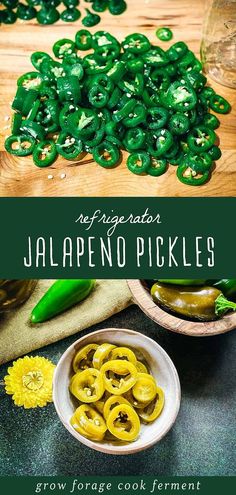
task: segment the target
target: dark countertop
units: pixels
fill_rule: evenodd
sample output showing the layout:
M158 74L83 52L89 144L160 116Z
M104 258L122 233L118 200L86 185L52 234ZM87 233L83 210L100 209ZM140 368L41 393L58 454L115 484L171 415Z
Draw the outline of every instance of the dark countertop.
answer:
M138 308L133 306L103 323L93 326L92 330L108 327L124 327L139 330L156 340L170 355L179 373L182 390L182 401L180 413L174 426L164 439L149 450L130 456L111 456L89 449L74 439L60 422L52 404L42 409L26 410L14 406L11 397L7 396L2 385L0 389L0 475L139 475L174 475L191 476L234 475L234 469L236 381L236 361L235 357L236 345L236 336L234 332L210 338L195 338L182 336L166 331L147 318ZM91 329L32 353L47 357L56 363L68 346L82 334L89 333ZM8 364L0 367L0 381L6 373Z

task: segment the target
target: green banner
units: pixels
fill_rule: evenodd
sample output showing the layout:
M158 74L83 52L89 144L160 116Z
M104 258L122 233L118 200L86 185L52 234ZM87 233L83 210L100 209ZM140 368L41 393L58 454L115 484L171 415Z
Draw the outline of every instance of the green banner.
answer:
M2 216L0 258L1 278L153 278L158 272L159 278L231 278L235 276L235 258L236 236L233 219L236 208L236 198L84 198L1 198L0 205Z
M230 494L235 491L236 477L182 477L142 476L112 477L80 477L79 475L74 477L4 477L0 478L0 487L3 493L8 493L11 495L16 495L20 492L26 495L40 494L49 495L53 494L56 495L62 494L63 495L76 494L87 495L102 494L121 495L160 494L171 495L176 494L180 495L189 493L203 495L222 495L222 493Z

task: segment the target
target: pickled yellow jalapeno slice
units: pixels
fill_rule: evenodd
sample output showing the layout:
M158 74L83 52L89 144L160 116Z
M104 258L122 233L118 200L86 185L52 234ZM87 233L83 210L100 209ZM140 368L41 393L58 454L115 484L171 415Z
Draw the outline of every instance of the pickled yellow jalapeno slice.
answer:
M92 366L93 357L95 352L98 348L99 346L96 344L91 343L87 345L78 351L75 356L72 364L74 372L76 373L80 370L85 370L83 369L91 368Z
M157 393L155 399L148 405L143 409L139 411L139 415L143 421L148 422L152 422L157 419L160 414L161 413L164 406L164 394L163 390L159 387L157 387Z
M121 440L126 441L134 441L137 437L139 433L140 429L140 421L138 416L134 409L129 405L123 403L113 408L109 415L107 419L107 427L110 432L116 437Z
M137 380L138 373L136 367L132 363L128 361L118 360L112 360L114 361L109 361L103 364L101 368L101 373L104 383L106 390L112 394L117 395L121 395L126 392L133 387ZM117 379L109 378L108 374L110 371L116 374Z
M157 387L156 383L154 379L151 375L147 375L146 373L138 373L138 377L136 382L132 389L132 392L135 399L140 402L149 402L153 400L156 396L157 391Z
M106 421L112 409L116 406L122 404L126 404L130 405L129 401L122 396L112 395L107 400L104 405L103 414L103 415Z
M147 367L140 361L137 361L136 364L137 371L141 373L145 373L149 374Z
M106 424L101 414L94 408L89 405L83 404L78 407L76 412L76 416L78 420L81 427L90 435L94 438L102 439L107 429Z
M117 347L112 350L110 358L112 360L125 360L130 361L135 367L137 363L137 359L133 351L125 347Z
M108 359L109 355L111 352L115 347L116 346L108 343L104 343L98 347L93 357L93 367L97 369L100 369L104 362L104 361Z
M91 433L84 428L81 424L81 423L84 424L84 421L80 422L81 415L79 411L79 408L77 408L75 412L70 421L71 426L79 433L83 436L91 440L98 441L102 441L104 436L104 433L101 434L101 432L96 434L95 433Z
M126 391L125 397L132 406L133 408L138 409L143 409L152 401L142 402L141 402L134 397L133 393L133 389L130 389L127 393Z
M99 370L93 368L89 368L85 370L76 374L72 379L70 385L70 391L76 398L82 402L89 403L95 402L101 398L104 392L104 385L102 375Z

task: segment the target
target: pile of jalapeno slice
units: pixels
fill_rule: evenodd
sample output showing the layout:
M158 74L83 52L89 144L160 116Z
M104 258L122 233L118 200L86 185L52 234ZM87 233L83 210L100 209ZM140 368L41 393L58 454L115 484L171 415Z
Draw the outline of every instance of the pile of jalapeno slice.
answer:
M127 167L133 174L159 176L167 170L168 164L175 166L178 179L185 184L196 185L204 184L210 177L214 161L219 159L221 155L215 131L221 123L214 113L224 114L230 111L230 104L206 84L206 78L202 73L201 63L184 42L176 42L165 51L161 47L152 45L146 36L136 33L127 36L121 43L108 32L99 31L94 34L83 28L75 35L75 40L61 39L53 45L53 54L58 60L43 52L32 53L31 60L35 70L25 74L18 79L18 88L12 106L15 112L12 124L12 135L5 140L6 151L18 156L33 154L34 163L40 167L51 166L58 154L69 160L79 160L85 152L91 153L95 161L102 167L111 168L121 163L121 150L128 151Z
M124 441L129 442L137 440L140 430L140 421L150 423L156 420L161 413L164 405L164 392L156 383L154 378L149 372L143 361L139 361L134 351L126 347L118 347L109 343L97 344L93 343L87 345L79 350L74 357L72 365L74 374L71 379L69 390L79 403L70 421L73 428L84 437L94 441Z
M0 12L0 24L14 24L18 19L27 21L35 18L39 23L44 25L53 24L60 19L66 22L75 22L81 17L81 13L78 7L81 0L25 0L21 1L15 0L1 0L4 7ZM112 15L118 15L123 13L126 9L126 2L123 0L85 0L93 5L90 6L96 13L92 12L88 9L85 9L86 14L81 22L86 26L93 26L99 23L101 19L98 13L102 12L108 9ZM66 8L60 13L57 8L62 5Z

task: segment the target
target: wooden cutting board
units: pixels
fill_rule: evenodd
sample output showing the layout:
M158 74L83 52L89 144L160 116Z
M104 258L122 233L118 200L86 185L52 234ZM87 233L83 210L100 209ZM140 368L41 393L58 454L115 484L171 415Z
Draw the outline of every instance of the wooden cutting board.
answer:
M211 179L206 185L199 187L187 186L180 183L176 177L176 169L171 165L166 174L158 178L147 176L136 176L128 171L126 165L126 153L124 153L121 165L111 170L104 169L93 162L89 154L81 162L72 162L59 158L54 165L46 169L39 169L34 166L31 157L19 159L4 152L4 138L10 134L8 118L11 114L10 105L16 90L16 79L25 72L32 70L30 56L33 51L41 50L51 53L51 47L56 40L66 37L73 39L77 30L83 27L80 20L73 24L59 22L52 26L39 26L35 21L21 22L8 26L0 26L0 145L0 196L232 196L236 195L236 91L219 85L209 80L209 84L230 102L234 110L228 115L220 117L222 123L217 132L223 154L217 163ZM128 0L128 9L122 16L113 16L106 12L101 14L102 20L100 24L91 29L92 33L98 30L109 30L120 40L132 32L141 32L147 35L153 43L158 43L166 49L170 43L162 43L157 40L155 33L158 26L168 26L174 30L174 41L184 40L199 57L202 23L205 1L181 0ZM89 6L81 0L81 10L84 14L84 6Z

